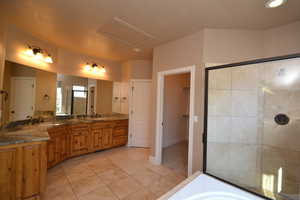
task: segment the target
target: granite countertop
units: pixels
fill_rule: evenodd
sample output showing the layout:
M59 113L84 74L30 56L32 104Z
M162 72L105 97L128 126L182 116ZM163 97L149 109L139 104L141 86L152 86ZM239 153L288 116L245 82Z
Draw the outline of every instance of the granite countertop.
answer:
M92 123L104 121L124 120L128 119L128 115L117 115L115 116L111 116L96 118L73 119L61 120L56 120L48 122L46 122L34 125L30 125L19 127L15 129L8 129L0 130L0 146L3 146L13 144L17 144L30 142L45 141L49 140L50 138L48 134L47 129L53 127L61 125L69 125L81 123Z

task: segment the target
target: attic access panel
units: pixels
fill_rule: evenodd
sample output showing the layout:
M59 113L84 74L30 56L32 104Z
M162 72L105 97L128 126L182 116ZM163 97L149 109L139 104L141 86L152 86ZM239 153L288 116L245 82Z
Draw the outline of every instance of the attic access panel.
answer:
M300 200L300 120L300 53L292 55L262 59L207 68L205 72L205 113L203 141L204 145L204 173L249 192L268 199L276 199Z

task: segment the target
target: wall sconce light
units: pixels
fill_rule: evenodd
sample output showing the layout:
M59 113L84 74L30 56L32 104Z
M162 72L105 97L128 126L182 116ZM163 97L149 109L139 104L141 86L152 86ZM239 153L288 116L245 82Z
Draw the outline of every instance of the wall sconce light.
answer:
M94 62L91 66L89 63L87 63L84 68L85 68L86 71L96 73L104 73L106 72L106 68L105 70L104 66L97 67L99 66L95 63Z
M44 50L38 47L27 46L29 47L28 48L25 52L25 54L38 60L43 61L47 63L53 63L53 60L50 54L49 54Z

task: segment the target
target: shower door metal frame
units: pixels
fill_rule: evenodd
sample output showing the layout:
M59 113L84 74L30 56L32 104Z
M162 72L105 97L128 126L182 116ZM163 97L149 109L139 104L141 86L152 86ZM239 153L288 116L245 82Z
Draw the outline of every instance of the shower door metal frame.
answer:
M216 66L206 68L205 71L205 76L204 107L204 130L202 138L203 148L203 173L216 179L247 192L268 200L275 200L255 192L235 184L229 181L223 179L207 172L207 129L208 107L208 95L209 71L221 69L226 68L241 67L246 66L252 64L256 64L268 62L284 60L296 58L300 58L300 53L296 53L298 54L293 54L275 57L265 58L234 63Z

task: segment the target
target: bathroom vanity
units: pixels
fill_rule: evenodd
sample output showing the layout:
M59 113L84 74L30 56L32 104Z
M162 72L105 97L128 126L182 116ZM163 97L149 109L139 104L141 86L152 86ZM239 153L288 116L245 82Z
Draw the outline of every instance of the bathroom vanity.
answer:
M21 127L16 130L2 130L0 136L0 200L38 200L42 198L46 188L47 169L69 158L97 151L111 148L127 144L128 132L128 120L125 114L120 116L115 116L96 118L74 119L62 120Z

